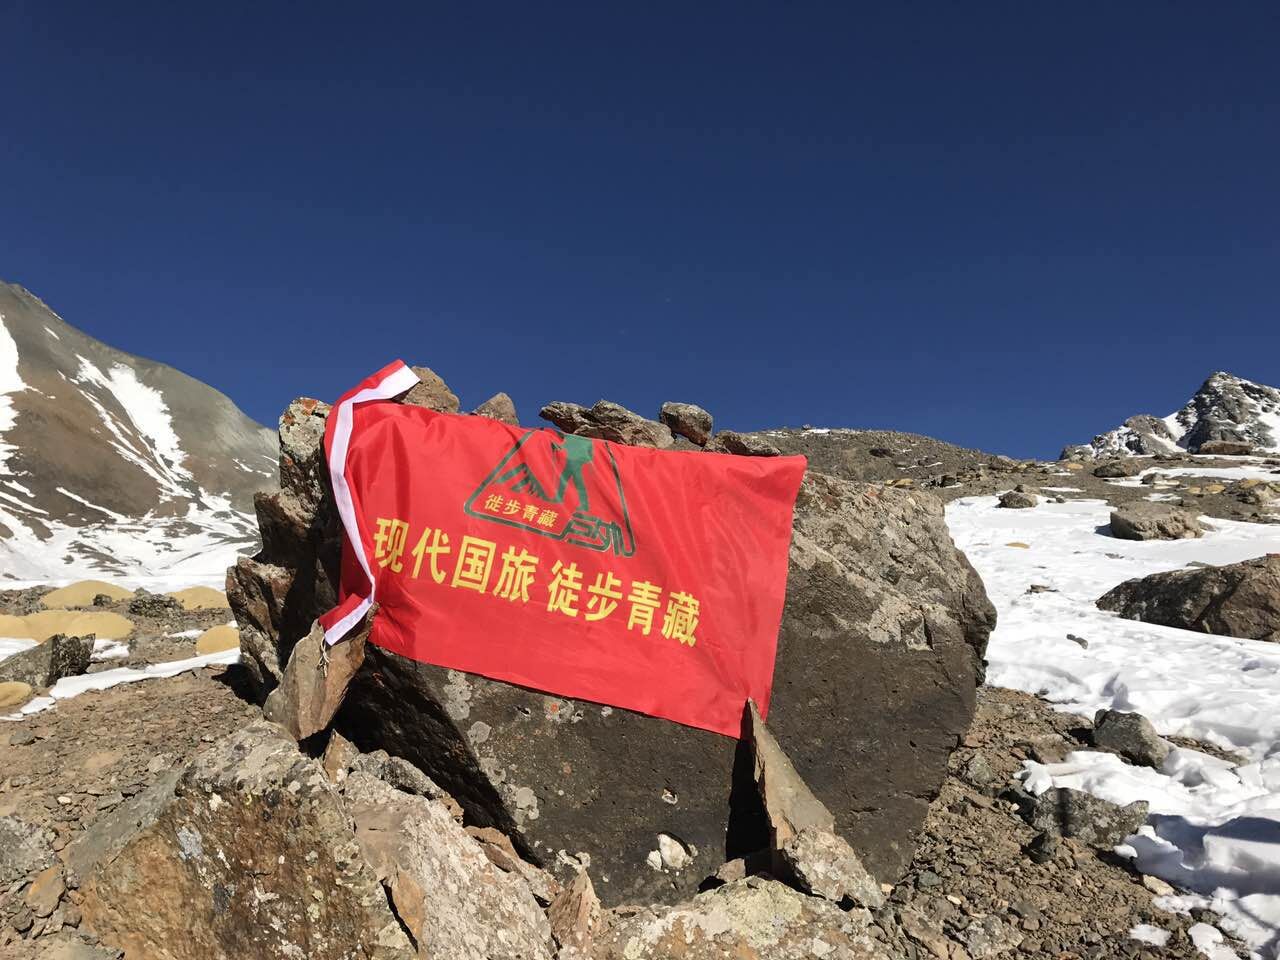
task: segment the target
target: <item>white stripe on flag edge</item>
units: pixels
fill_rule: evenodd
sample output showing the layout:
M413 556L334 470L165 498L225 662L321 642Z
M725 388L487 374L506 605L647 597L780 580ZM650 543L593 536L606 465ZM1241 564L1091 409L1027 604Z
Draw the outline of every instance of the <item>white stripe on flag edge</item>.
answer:
M346 458L351 438L354 408L356 404L377 400L388 400L408 390L421 381L408 366L402 364L398 369L390 373L374 386L366 388L340 403L334 414L337 418L328 466L336 506L348 540L369 582L369 593L355 608L325 632L325 642L330 645L337 643L364 617L374 601L375 582L364 548L345 472Z

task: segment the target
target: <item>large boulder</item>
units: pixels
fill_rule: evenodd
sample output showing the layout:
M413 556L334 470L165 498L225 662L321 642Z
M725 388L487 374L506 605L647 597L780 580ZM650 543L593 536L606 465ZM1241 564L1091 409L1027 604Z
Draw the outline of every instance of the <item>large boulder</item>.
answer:
M669 401L663 404L660 411L660 419L675 435L682 436L699 446L705 445L711 437L713 428L713 419L711 414L703 408L693 404Z
M1206 440L1199 445L1197 452L1203 455L1230 456L1248 456L1254 452L1253 446L1249 441L1228 439L1218 439L1216 440Z
M148 817L111 820L137 826L136 832L111 835L94 857L76 856L73 861L81 872L83 922L104 941L124 949L129 957L194 960L253 956L306 957L310 960L409 960L415 953L374 872L363 858L337 788L328 781L319 763L306 757L274 726L260 720L199 754L187 770L166 783L172 789L144 796ZM93 830L82 843L94 845Z
M877 880L896 880L912 857L913 836L945 774L947 758L971 719L985 644L995 616L979 578L948 536L940 503L927 495L810 474L801 489L796 509L787 598L780 634L769 726ZM724 861L766 848L769 833L753 783L749 744L619 709L579 702L412 661L370 645L334 725L364 751L380 748L411 761L459 802L473 828L493 827L509 835L519 852L570 881L581 866L592 865L601 901L679 901ZM292 405L287 472L282 425L282 491L258 510L265 550L229 571L228 594L238 621L261 635L255 655L265 686L277 681L291 648L331 600L339 553L332 503L311 485L318 455L299 448L300 429L321 407ZM562 429L597 430L596 410L560 405L553 418Z
M1099 608L1117 613L1124 618L1206 633L1260 640L1280 641L1280 554L1269 555L1225 566L1209 566L1159 573L1127 581L1114 588L1096 602Z
M1187 510L1165 504L1143 501L1137 501L1119 507L1110 513L1110 531L1114 537L1131 540L1168 540L1200 538L1204 531L1196 515Z

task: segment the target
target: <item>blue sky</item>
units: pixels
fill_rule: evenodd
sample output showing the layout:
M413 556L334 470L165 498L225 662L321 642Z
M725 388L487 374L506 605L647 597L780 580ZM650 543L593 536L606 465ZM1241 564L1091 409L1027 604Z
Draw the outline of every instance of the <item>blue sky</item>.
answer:
M907 429L1014 455L1050 455L1136 412L1170 413L1214 368L1280 384L1280 6L1268 3L896 4L86 4L0 1L3 136L0 140L0 277L27 285L71 323L118 347L171 363L227 392L252 416L269 424L292 395L332 397L394 356L435 367L470 406L506 389L530 423L543 401L615 399L651 416L667 398L703 403L723 426L744 429L803 423Z

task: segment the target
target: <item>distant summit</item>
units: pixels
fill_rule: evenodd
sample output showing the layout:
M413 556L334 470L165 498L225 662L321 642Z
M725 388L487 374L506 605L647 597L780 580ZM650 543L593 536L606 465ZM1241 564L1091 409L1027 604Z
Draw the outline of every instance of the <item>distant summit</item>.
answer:
M1188 403L1176 412L1163 418L1149 415L1138 415L1129 418L1119 427L1097 436L1087 445L1067 447L1062 456L1084 453L1094 457L1161 454L1182 451L1198 452L1204 444L1244 444L1257 453L1280 452L1280 389L1256 383L1225 372L1215 372L1208 377Z
M252 516L254 491L276 487L276 443L274 433L245 416L224 394L168 366L120 352L73 328L23 287L0 282L0 589L8 582L79 577L89 572L136 579L173 574L208 577L227 565L229 554L256 544L256 524Z

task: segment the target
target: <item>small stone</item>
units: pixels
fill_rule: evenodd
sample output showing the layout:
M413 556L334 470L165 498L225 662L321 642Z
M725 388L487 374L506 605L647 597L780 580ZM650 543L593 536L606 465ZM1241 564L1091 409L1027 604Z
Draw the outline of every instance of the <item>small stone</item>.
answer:
M1052 861L1057 854L1059 843L1056 835L1046 831L1041 831L1029 842L1024 851L1032 862L1038 864L1044 864Z
M61 864L55 864L40 872L33 881L25 897L25 902L37 918L46 918L52 914L61 900L66 890Z
M1172 885L1157 877L1144 874L1141 879L1142 885L1153 894L1157 896L1168 896L1173 895L1176 891Z

